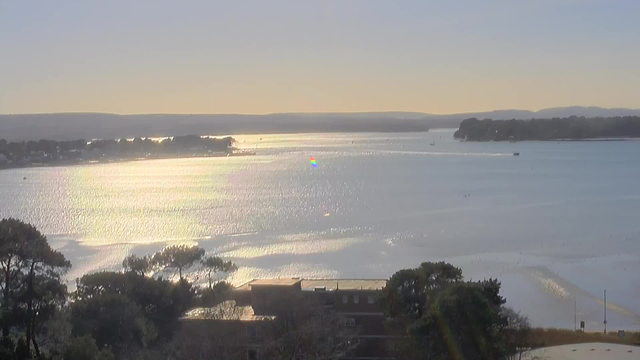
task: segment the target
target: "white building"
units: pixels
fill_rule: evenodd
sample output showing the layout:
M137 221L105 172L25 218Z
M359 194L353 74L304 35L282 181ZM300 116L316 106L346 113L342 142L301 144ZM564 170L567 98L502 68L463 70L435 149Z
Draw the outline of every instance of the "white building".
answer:
M523 359L538 360L621 360L636 360L640 359L640 347L607 343L584 343L582 344L577 344L557 346L537 349L532 351L524 356Z

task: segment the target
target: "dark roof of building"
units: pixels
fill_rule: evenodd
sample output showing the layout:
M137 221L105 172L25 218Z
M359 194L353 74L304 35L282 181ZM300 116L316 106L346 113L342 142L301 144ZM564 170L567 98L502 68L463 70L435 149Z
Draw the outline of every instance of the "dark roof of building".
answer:
M255 279L236 287L236 290L250 290L252 286L292 286L300 282L302 290L314 290L321 288L327 291L346 290L380 290L386 286L387 279L311 279L287 278L285 279Z
M265 315L255 315L252 306L239 306L232 300L228 300L210 308L195 308L187 312L180 320L207 320L230 321L260 321L275 318L275 316Z
M254 279L236 287L235 290L250 290L252 286L291 286L295 285L300 282L301 282L301 278L276 278L274 279Z
M301 285L303 290L314 290L318 288L323 288L327 291L344 290L380 290L385 287L387 280L383 279L303 279Z
M279 278L275 279L256 279L250 282L248 286L291 286L301 282L301 279L289 278L290 279L284 278Z

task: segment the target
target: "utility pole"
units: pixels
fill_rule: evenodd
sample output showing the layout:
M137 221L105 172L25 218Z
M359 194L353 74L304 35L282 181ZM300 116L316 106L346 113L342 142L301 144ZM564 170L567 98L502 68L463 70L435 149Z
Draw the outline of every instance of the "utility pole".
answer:
M577 301L574 297L574 331L577 331Z
M605 288L604 293L604 329L604 333L606 336L607 330L607 316L606 318L607 310L607 301L606 294L607 292Z

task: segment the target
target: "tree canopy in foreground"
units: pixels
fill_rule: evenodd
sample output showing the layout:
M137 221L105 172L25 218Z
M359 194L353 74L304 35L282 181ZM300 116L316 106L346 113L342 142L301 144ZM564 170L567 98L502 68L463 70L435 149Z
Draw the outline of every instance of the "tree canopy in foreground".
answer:
M243 348L248 329L241 327L237 335L208 322L201 332L183 332L180 317L194 307L236 303L225 297L231 286L218 280L218 273L229 273L238 269L235 264L215 256L205 256L205 251L197 246L173 245L149 256L130 255L122 261L124 271L104 271L86 274L76 280L76 291L68 295L63 277L71 265L62 254L52 249L44 236L33 226L16 219L2 219L0 223L0 313L0 359L83 360L148 360L161 358L175 360L247 358ZM444 262L424 262L419 267L400 270L391 276L379 299L389 326L402 335L397 345L396 358L410 360L504 360L517 358L527 346L528 322L524 317L505 307L505 300L500 294L500 283L494 279L473 282L464 280L461 269ZM332 359L348 355L357 345L357 329L347 329L346 324L327 299L316 303L292 295L279 303L277 315L264 317L259 326L261 354L271 359ZM199 288L189 281L192 269L205 274L205 283ZM244 305L227 310L238 314Z
M183 272L197 265L213 279L217 272L231 272L238 268L235 264L214 256L202 261L204 249L180 245L168 247L153 256L129 256L123 260L124 272L104 271L86 274L76 280L76 291L69 294L63 278L71 265L64 255L50 247L46 238L33 226L16 219L0 219L0 327L2 331L0 341L0 359L14 360L35 359L68 360L113 360L166 358L168 344L180 328L179 319L185 312L201 301L198 289L186 279ZM221 281L207 289L209 302L221 297L216 294L228 290L229 285ZM155 275L156 271L178 272L177 282Z
M475 282L463 281L461 269L444 262L435 263L425 262L417 268L400 270L390 278L380 300L383 307L390 326L405 332L406 337L398 345L398 358L409 360L425 360L429 359L448 360L493 360L508 359L520 352L521 346L515 345L514 328L524 329L527 321L516 313L505 307L505 299L499 295L500 283L494 279Z

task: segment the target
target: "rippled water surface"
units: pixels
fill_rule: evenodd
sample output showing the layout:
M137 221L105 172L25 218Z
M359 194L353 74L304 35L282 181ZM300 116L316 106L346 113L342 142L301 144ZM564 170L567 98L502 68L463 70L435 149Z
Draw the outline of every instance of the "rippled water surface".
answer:
M609 329L640 327L640 142L571 142L463 143L452 140L452 130L413 134L321 134L238 136L240 146L256 150L257 156L158 160L63 167L0 170L0 217L18 217L36 225L74 264L70 279L92 270L117 268L128 253L148 254L172 243L198 244L211 252L230 258L242 267L231 279L237 284L254 277L293 276L359 278L385 278L400 268L414 266L423 261L447 260L462 268L467 278L499 277L509 304L530 316L535 325L573 327L574 298L577 302L578 320L587 320L587 329L602 329L602 290L608 289ZM316 157L317 168L310 167L309 156Z

